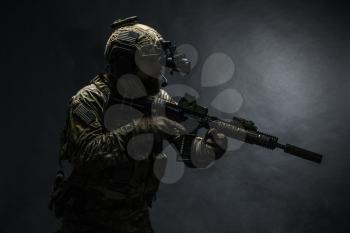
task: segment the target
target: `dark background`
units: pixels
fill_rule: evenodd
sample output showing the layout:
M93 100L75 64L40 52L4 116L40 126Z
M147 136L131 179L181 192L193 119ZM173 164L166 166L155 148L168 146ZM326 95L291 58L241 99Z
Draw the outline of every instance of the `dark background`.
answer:
M298 158L248 145L228 154L208 170L186 170L184 177L174 184L163 184L160 190L159 197L151 212L156 232L207 233L225 232L252 233L350 232L349 218L350 214L350 159L349 56L349 7L338 2L312 1L166 1L62 1L20 1L2 2L2 65L1 144L2 148L0 174L0 233L11 233L52 232L58 227L58 223L47 209L48 197L57 166L57 157L59 134L63 126L67 101L70 96L104 67L103 52L105 42L110 32L109 24L117 18L138 15L142 23L153 26L165 37L179 44L186 43L192 44L199 52L199 62L189 80L171 78L170 83L184 83L193 87L203 96L201 103L209 105L212 98L227 86L233 87L242 94L244 103L237 115L253 119L264 131L281 136L281 140L312 149L326 155L322 166ZM224 52L232 58L236 67L234 79L228 83L214 88L200 88L200 68L206 58L214 52Z

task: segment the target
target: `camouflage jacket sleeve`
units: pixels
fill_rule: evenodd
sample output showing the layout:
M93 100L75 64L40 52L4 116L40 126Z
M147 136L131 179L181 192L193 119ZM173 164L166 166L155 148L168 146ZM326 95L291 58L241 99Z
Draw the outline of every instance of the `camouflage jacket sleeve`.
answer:
M110 92L101 90L94 84L92 84L80 90L71 100L68 111L65 134L65 150L61 150L61 153L66 153L66 157L75 165L87 165L93 163L95 167L99 167L95 165L105 166L112 162L115 162L115 158L120 152L124 150L124 137L129 129L128 125L124 126L113 131L106 130L104 126L104 112L107 106L110 94ZM65 157L64 155L60 157Z

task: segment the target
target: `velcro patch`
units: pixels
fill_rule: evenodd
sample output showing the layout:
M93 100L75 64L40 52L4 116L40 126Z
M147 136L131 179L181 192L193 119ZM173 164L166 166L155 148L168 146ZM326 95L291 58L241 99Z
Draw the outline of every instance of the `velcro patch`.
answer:
M87 124L91 124L95 119L95 115L83 105L81 104L79 104L75 109L73 112L73 114L77 116Z
M119 40L130 43L135 43L139 36L139 34L135 32L131 31L123 31L121 32L120 32L118 36L118 40Z

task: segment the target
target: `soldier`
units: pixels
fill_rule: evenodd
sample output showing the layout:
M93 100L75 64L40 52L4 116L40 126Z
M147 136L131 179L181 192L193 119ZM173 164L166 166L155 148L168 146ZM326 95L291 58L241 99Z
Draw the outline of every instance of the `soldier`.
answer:
M75 95L70 100L65 129L62 134L60 160L68 160L73 166L73 170L69 177L65 179L62 171L58 173L55 184L50 207L55 210L55 215L62 220L62 226L59 232L68 233L93 232L97 233L118 232L149 233L153 232L150 221L148 210L155 199L155 195L158 189L160 176L166 163L166 156L162 151L162 140L166 140L179 149L179 142L185 137L190 142L185 150L189 151L191 159L185 163L191 167L206 167L215 159L220 158L226 150L227 140L225 136L214 130L209 130L204 138L189 136L182 125L163 116L149 115L130 115L130 108L120 108L114 118L118 124L113 129L106 127L106 113L113 105L113 98L144 98L150 96L155 96L166 101L174 101L160 86L164 63L161 62L162 46L163 39L160 34L151 27L138 23L135 17L117 21L113 25L114 31L107 42L105 54L109 67L106 73L99 75L93 79L89 85L84 87ZM148 135L143 139L138 141L132 139L141 135ZM143 149L151 144L151 151ZM154 164L158 164L156 170Z

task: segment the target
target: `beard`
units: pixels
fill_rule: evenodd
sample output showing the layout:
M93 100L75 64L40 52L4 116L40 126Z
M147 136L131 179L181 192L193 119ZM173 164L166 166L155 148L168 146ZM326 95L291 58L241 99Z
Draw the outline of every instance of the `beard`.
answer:
M158 78L148 77L147 79L141 80L146 90L148 96L152 96L158 94L160 90L159 78L158 80Z
M114 85L116 88L116 94L124 98L132 99L141 98L148 96L153 96L159 93L160 89L160 79L158 78L151 77L144 74L131 74L130 73L122 75L115 79Z

